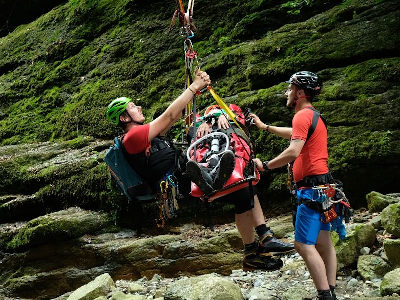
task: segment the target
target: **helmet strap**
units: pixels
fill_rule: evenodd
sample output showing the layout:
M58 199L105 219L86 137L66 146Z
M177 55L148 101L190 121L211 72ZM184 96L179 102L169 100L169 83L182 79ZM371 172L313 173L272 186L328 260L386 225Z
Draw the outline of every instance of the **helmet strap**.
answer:
M131 123L139 125L143 125L145 123L143 122L139 122L135 121L129 113L128 111L125 111L129 117L131 119L128 121L124 122L120 120L120 122L124 124L125 126Z
M296 107L298 98L299 97L295 96L291 104L291 108L295 109L294 108Z

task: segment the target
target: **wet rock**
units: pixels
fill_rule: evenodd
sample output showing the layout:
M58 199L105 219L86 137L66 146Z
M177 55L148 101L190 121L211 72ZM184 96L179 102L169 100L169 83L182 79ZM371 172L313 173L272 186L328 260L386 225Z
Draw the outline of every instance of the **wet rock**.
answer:
M382 225L385 229L388 232L396 236L396 237L400 237L400 203L394 203L396 204L392 204L385 208L382 212Z
M392 295L394 293L400 294L400 279L399 281L400 275L400 268L398 268L386 274L383 279L381 283L380 290L382 296L388 295Z
M388 260L393 266L397 267L400 267L400 239L385 239L383 245Z
M111 290L111 289L115 287L115 283L114 282L109 274L105 273L97 277L92 281L74 291L68 298L68 300L89 300L94 299L101 296L106 296Z
M373 255L363 255L358 258L357 266L357 270L361 277L365 280L370 280L382 277L388 272L392 269L386 262L385 260L384 260L380 257Z
M395 203L399 201L397 198L386 195L384 195L378 192L374 191L366 195L366 197L368 208L371 213L376 212L380 212L386 207L390 204Z
M164 297L165 300L189 300L212 299L220 299L243 300L243 297L240 288L230 280L225 279L215 274L208 274L192 278L184 278L175 282L168 287Z

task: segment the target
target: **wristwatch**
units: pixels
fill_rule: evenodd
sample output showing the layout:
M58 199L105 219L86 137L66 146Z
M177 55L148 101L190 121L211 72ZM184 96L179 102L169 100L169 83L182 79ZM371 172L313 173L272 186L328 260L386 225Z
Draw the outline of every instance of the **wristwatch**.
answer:
M268 170L269 169L268 166L269 161L267 160L263 162L262 161L262 166L264 170Z

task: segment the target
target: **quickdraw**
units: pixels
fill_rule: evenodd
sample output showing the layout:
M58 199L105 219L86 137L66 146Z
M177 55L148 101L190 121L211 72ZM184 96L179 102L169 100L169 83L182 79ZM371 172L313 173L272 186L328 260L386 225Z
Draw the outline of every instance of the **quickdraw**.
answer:
M322 223L329 223L334 220L338 217L336 211L336 204L341 203L347 207L351 207L350 206L349 202L344 192L335 184L324 184L326 185L315 186L311 189L318 191L318 197L314 200L320 203L322 208L321 219ZM338 198L337 201L333 199ZM339 194L339 197L336 195Z
M159 217L156 221L156 223L159 228L163 228L165 226L166 220L174 218L177 216L177 211L179 207L177 200L177 190L176 179L173 175L169 175L166 179L160 182L160 191L158 199L159 199L158 208L159 206Z

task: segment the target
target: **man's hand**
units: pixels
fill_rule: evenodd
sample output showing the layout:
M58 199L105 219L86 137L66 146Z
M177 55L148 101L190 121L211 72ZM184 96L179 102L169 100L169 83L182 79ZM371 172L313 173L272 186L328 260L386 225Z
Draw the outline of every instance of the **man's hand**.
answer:
M206 123L202 123L197 130L196 135L199 139L200 138L210 133L211 131L211 125L205 122Z
M266 170L263 168L263 164L262 162L259 158L255 158L254 160L253 158L254 164L255 162L256 167L259 171L263 172Z
M212 83L211 82L209 75L206 72L197 70L196 69L194 81L192 83L189 87L193 92L199 91L206 86L208 86Z
M259 117L256 115L252 113L249 114L249 115L253 120L254 124L259 128L262 129L266 129L267 125L261 121Z
M224 114L221 114L218 119L218 128L221 129L221 128L224 129L228 129L230 126L229 122Z

